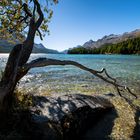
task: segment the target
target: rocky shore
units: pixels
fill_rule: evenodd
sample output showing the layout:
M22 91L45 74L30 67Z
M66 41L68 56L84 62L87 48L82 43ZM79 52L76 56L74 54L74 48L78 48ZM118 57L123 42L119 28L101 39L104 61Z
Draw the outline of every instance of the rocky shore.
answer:
M42 132L43 139L55 140L60 139L71 139L80 137L83 133L85 133L88 128L94 125L101 119L102 119L105 114L113 108L113 105L106 99L100 96L90 96L79 94L74 94L72 95L66 95L55 98L49 97L34 97L34 105L36 105L32 109L33 114L32 115L33 119L35 122L40 128L41 134Z
M18 109L12 112L3 118L0 115L0 140L7 140L16 139L20 140L29 139L34 139L47 140L45 139L54 140L70 140L75 138L88 140L89 139L139 139L140 125L138 120L140 116L139 110L134 108L123 98L114 94L111 93L103 95L95 95L71 94L63 95L55 97L47 96L32 96L32 105L28 108L24 110ZM133 105L136 107L140 106L139 99L133 101ZM25 96L28 105L30 99Z

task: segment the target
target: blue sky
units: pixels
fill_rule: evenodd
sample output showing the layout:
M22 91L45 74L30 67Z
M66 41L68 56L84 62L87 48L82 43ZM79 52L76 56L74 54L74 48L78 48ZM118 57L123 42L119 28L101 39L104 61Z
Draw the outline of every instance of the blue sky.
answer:
M48 48L55 49L61 51L79 45L81 45L87 41L91 39L96 40L103 37L104 35L115 34L120 34L124 32L128 32L140 28L140 0L59 0L59 2L57 5L53 7L54 11L54 14L50 24L49 25L50 33L49 37L47 34L43 41L42 41L38 38L36 38L35 42L38 43L43 43L44 46Z

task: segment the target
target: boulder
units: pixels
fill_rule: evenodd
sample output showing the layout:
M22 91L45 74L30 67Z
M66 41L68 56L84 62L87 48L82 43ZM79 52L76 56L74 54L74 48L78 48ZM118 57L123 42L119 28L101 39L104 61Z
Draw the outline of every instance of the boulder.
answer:
M49 97L35 96L33 102L34 100L34 106L31 110L32 114L32 118L38 128L37 132L35 132L37 137L37 134L42 136L42 139L56 140L59 139L70 139L78 137L81 133L85 132L90 127L95 125L97 121L102 118L105 114L113 108L113 106L108 100L101 96L93 96L78 94L72 94L70 95L65 95L58 97Z

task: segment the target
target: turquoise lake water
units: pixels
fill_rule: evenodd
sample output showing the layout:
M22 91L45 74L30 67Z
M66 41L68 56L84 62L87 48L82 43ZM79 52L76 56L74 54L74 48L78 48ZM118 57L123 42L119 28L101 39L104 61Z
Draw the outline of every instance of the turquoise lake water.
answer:
M19 85L18 88L25 91L29 93L40 94L49 95L53 95L69 93L83 93L88 94L97 93L101 93L116 92L112 86L95 77L95 76L89 73L79 69L73 66L48 66L50 67L37 68L30 70L28 74L21 80ZM78 62L90 68L97 70L101 70L101 68L106 68L109 74L117 79L121 84L126 84L124 85L130 86L131 89L138 94L140 94L140 56L132 55L77 55L55 54L32 54L30 60L35 58L44 57L57 59L64 60L73 60ZM7 54L0 54L0 69L3 70L7 60L8 56Z

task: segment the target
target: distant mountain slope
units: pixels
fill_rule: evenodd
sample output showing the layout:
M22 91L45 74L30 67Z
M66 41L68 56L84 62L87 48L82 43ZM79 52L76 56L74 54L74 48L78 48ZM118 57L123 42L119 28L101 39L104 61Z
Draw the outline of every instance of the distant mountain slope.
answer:
M56 50L50 49L45 48L43 44L39 43L41 44L35 44L33 49L33 53L54 53L52 54L60 53Z
M131 45L135 43L134 41L140 42L138 40L140 39L134 40L132 39L139 38L140 38L140 29L136 29L138 30L135 30L131 32L126 32L121 35L113 35L115 34L106 35L102 38L97 40L97 41L90 40L86 42L81 46L79 45L76 47L74 47L68 50L68 53L84 53L82 54L87 53L96 53L97 51L97 49L99 53L99 48L105 48L105 46L108 47L106 46L110 46L110 50L112 46L113 49L115 49L114 45L117 44L121 43L122 47L123 45L124 47L126 43L127 46L129 44L129 49ZM92 50L96 50L96 51L92 51ZM131 42L131 44L129 43L130 42ZM122 43L120 42L124 42ZM140 47L139 45L138 47ZM126 41L128 42L125 42ZM128 41L129 40L129 42Z
M137 30L127 33L125 33L121 35L116 35L112 34L104 37L96 41L91 40L83 44L83 46L74 47L74 48L68 50L68 53L71 54L140 54L140 30L137 29Z
M15 44L20 43L18 41L14 41L10 40L9 41L5 40L0 40L0 53L9 53L12 49ZM50 49L45 48L41 43L39 44L35 44L33 49L32 53L60 53L58 51Z
M97 40L97 41L90 40L83 44L82 47L87 48L98 48L106 44L115 44L123 41L127 41L126 40L138 37L140 37L140 29L138 29L131 32L126 32L121 35L113 35L115 34L106 35L102 38Z

